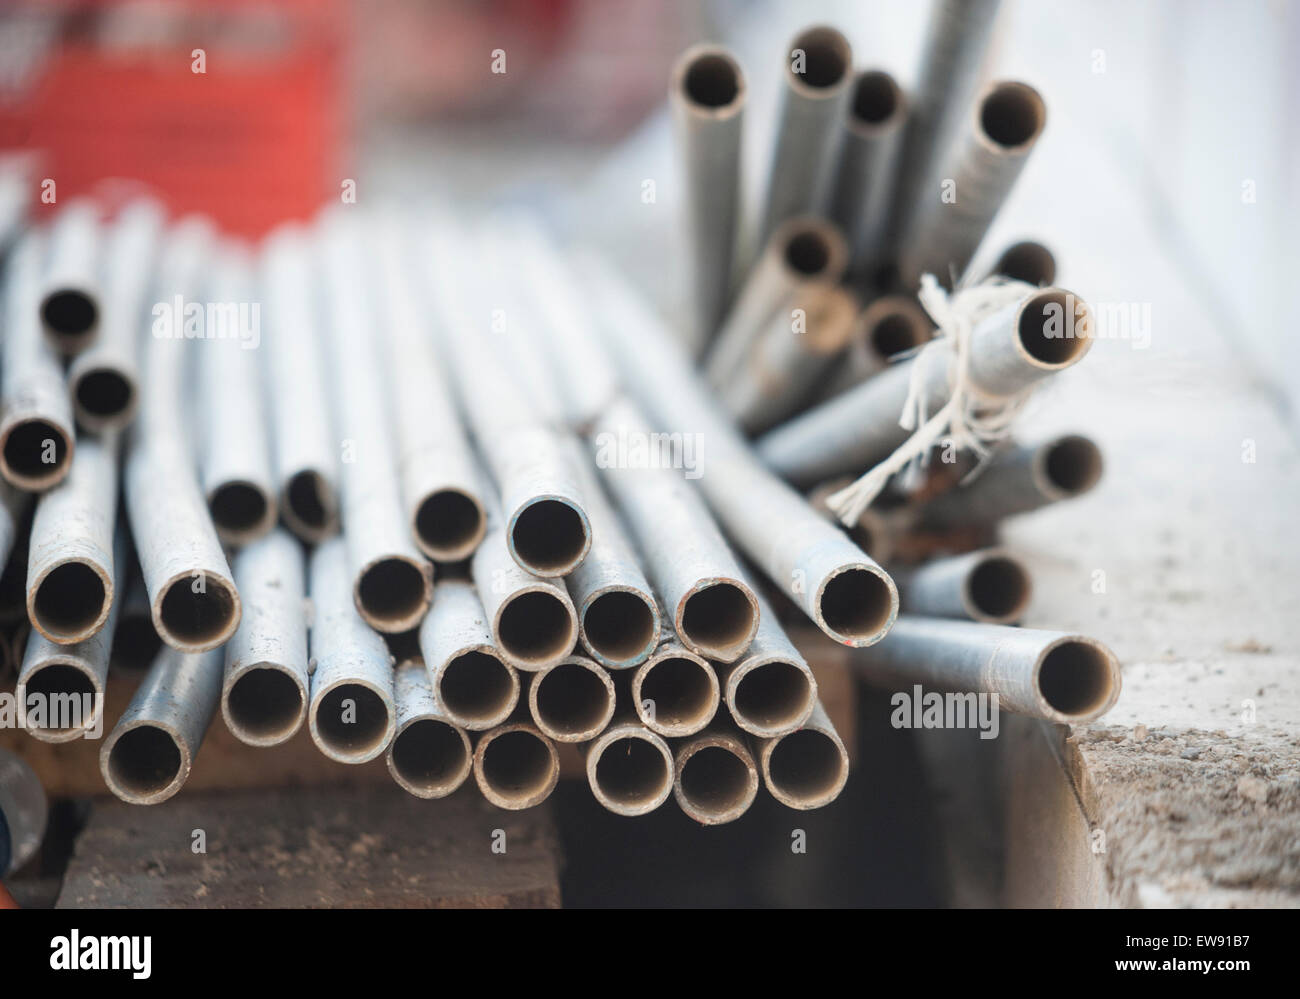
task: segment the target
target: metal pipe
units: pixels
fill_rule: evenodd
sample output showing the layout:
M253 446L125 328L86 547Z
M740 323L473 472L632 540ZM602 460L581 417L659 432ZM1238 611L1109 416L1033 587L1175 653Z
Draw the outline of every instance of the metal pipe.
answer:
M900 271L905 287L915 289L923 273L931 273L948 288L960 280L993 220L1011 190L1046 123L1046 105L1036 90L1024 83L1001 80L982 91L967 122L966 130L945 159L941 177L952 182L951 198L938 189L919 201L914 226L900 249Z
M396 732L385 758L390 773L399 786L419 798L430 799L446 797L458 789L469 776L472 768L472 750L468 736L437 705L424 662L414 659L399 665L394 672L394 687L396 707Z
M835 284L842 277L848 262L847 244L837 228L823 219L810 216L797 216L781 224L770 237L761 256L739 292L705 359L703 368L708 381L716 389L724 388L744 364L755 343L778 313L788 312L791 298L808 283Z
M188 654L169 647L162 649L99 752L100 771L111 793L131 804L157 804L175 795L188 778L220 698L223 655L217 650Z
M336 403L337 426L345 448L340 470L341 508L355 603L366 624L389 635L415 628L427 613L432 596L433 568L415 548L403 509L386 392L374 342L373 285L362 247L359 228L341 211L326 215L322 227L322 258L329 319L326 338L330 360L331 394Z
M789 481L806 486L843 474L857 474L887 457L911 435L898 422L913 379L912 367L924 360L922 392L927 412L933 414L949 400L955 357L951 342L925 348L944 352L938 358L924 356L898 363L861 385L807 411L764 435L756 443L756 452L771 469ZM1077 330L1091 329L1090 313L1083 301L1057 287L1030 292L1026 297L976 324L971 336L967 375L974 389L988 397L1007 397L1081 360L1091 347L1091 336L1066 334L1051 327L1052 316L1067 316Z
M330 539L316 548L310 561L310 590L313 612L310 634L310 651L315 667L311 675L311 693L308 715L311 737L324 755L346 764L364 763L382 755L392 741L396 729L392 661L383 640L359 615L351 594L347 551L343 539Z
M73 360L68 371L68 388L77 422L90 431L101 432L126 426L134 417L139 402L140 344L148 319L149 294L164 222L164 211L155 201L140 199L125 206L105 235L102 310L98 340Z
M904 613L946 618L955 618L997 624L1013 624L1022 617L1029 603L1032 588L1030 574L1023 562L1002 549L985 549L960 555L934 560L901 577L895 575L900 589L901 608Z
M124 475L126 507L149 598L154 626L163 641L180 652L201 652L224 644L237 628L243 609L229 567L198 484L187 433L185 360L190 342L180 337L181 316L174 316L170 336L162 336L157 328L145 344L143 392L139 417L130 428ZM212 235L206 222L193 217L178 224L170 234L162 254L157 290L162 307L190 296L205 262Z
M338 487L339 445L332 430L332 410L326 398L327 374L324 355L320 350L320 325L324 320L318 308L318 286L309 239L303 226L288 223L273 232L264 245L260 261L261 296L265 301L267 321L263 337L264 342L278 506L287 527L308 544L318 543L338 532L340 523Z
M746 656L733 665L719 669L723 697L733 720L740 729L759 737L774 737L797 729L807 721L817 701L818 684L809 665L782 628L772 607L759 595L761 614L759 630Z
M1038 444L1011 446L999 451L969 484L957 486L929 501L920 509L920 521L925 527L942 528L991 523L1086 493L1096 485L1102 475L1103 461L1100 450L1093 441L1082 435L1068 433Z
M1003 252L991 273L1039 287L1046 287L1055 283L1057 272L1056 260L1050 249L1041 243L1027 240L1014 243Z
M446 563L468 558L483 538L487 521L478 492L481 480L444 372L433 346L431 325L420 309L408 270L412 256L407 250L404 230L391 211L382 214L373 230L372 249L379 268L384 334L378 338L385 347L385 371L390 392L404 507L415 543L428 558Z
M1064 724L1079 724L1093 721L1108 712L1120 694L1121 680L1119 666L1112 652L1098 641L1077 634L906 615L900 616L888 642L855 654L852 661L863 679L875 685L894 689L920 684L936 690L996 695L999 708Z
M784 85L763 220L759 231L764 242L777 226L791 216L816 210L823 201L822 190L832 163L838 122L850 95L853 61L850 43L839 31L827 26L814 26L803 30L790 41L784 73Z
M575 655L534 674L529 684L528 705L532 720L546 736L558 742L586 742L600 734L610 723L615 711L615 688L608 672L592 660Z
M419 642L430 677L432 692L438 707L456 726L472 731L486 730L504 722L516 708L520 693L520 681L515 669L502 660L489 631L486 614L472 583L448 578L437 584L431 610L420 627Z
M704 44L689 47L678 59L669 78L669 102L685 191L686 265L691 295L691 320L687 330L687 349L694 357L701 354L721 322L729 300L740 208L739 201L742 126L748 96L746 79L737 58L723 46Z
M233 575L249 610L226 648L221 708L227 727L243 743L254 746L274 746L294 737L305 719L310 686L303 553L296 539L279 527L235 555Z
M764 784L774 799L791 808L805 810L823 807L836 799L846 783L849 771L849 758L843 742L819 699L809 719L797 730L772 738L757 740L757 748Z
M765 468L737 435L692 370L692 366L641 301L609 267L588 254L582 261L589 287L596 297L601 332L618 362L627 385L654 418L656 428L687 427L710 447L706 470L698 467L698 484L719 521L742 551L827 634L843 644L858 646L874 643L886 634L897 610L897 595L889 575L787 485Z
M629 715L622 715L586 747L585 769L588 783L594 797L608 811L625 816L647 815L664 803L672 792L674 767L672 751L664 739Z
M58 212L48 229L47 256L39 284L38 317L47 342L58 353L73 357L88 348L99 335L102 316L102 294L99 280L102 249L101 213L96 203L87 198L76 198Z
M115 599L114 541L118 491L118 444L115 437L99 440L89 438L81 440L68 478L39 498L31 531L27 575L27 613L34 628L53 643L67 645L82 642L105 626Z
M674 796L685 815L704 825L718 825L736 820L747 811L755 799L759 784L758 769L744 738L730 725L717 724L678 743L675 750L674 777Z
M830 508L827 501L830 496L851 484L851 477L842 477L818 485L808 495L808 502L820 513L838 527L847 531L853 542L879 564L884 565L893 561L900 534L906 530L908 522L894 513L870 508L865 509L851 527L845 528L839 518Z
M902 295L888 295L876 299L861 313L848 343L848 348L837 362L833 373L824 381L821 395L823 399L831 398L858 385L888 368L892 357L921 346L931 339L935 325L913 297Z
M847 108L841 119L838 162L830 190L829 218L845 233L850 249L850 271L870 277L882 262L887 246L890 208L908 109L902 90L890 74L879 70L866 70L855 75Z
M700 496L672 465L672 457L661 453L648 422L633 404L622 398L609 406L591 433L597 464L638 542L655 589L670 613L676 633L685 646L702 655L728 662L740 657L751 642L757 626L758 606L734 556Z
M819 282L804 284L787 303L792 308L779 311L772 316L746 356L741 366L718 392L723 405L747 434L762 432L795 411L849 343L859 306L856 296L846 288Z
M119 577L128 580L124 590L119 590L119 597L114 604L117 615L110 655L110 668L114 670L142 671L148 668L162 645L162 641L154 625L149 597L133 546L126 549L129 553L129 566L124 577L119 572Z
M632 674L630 686L631 699L636 716L650 730L663 736L678 737L693 735L708 726L715 716L720 702L720 691L717 673L708 661L673 640L668 640Z
M72 413L60 361L41 333L39 315L39 292L44 245L39 232L23 236L10 253L5 276L5 334L3 339L0 390L3 397L0 415L0 473L9 484L24 491L37 492L49 489L67 476L76 444Z
M485 798L497 807L510 810L520 810L540 804L552 793L558 781L559 773L558 755L554 744L533 725L523 721L512 721L482 733L475 747L473 769L476 782Z

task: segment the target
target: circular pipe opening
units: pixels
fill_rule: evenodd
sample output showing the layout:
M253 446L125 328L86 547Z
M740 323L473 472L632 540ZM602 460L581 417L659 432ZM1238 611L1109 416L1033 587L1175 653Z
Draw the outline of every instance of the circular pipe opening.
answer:
M595 766L594 779L600 793L607 803L623 808L639 810L662 803L671 789L672 773L671 761L658 745L643 737L625 736L611 740L603 748Z
M518 683L511 669L494 655L472 649L450 659L437 676L439 698L453 718L471 728L487 728L504 720L514 708L518 694Z
M93 727L95 716L94 696L100 692L91 677L82 669L68 663L55 662L33 671L23 686L22 700L25 705L30 694L37 694L46 703L44 724L39 730L56 735ZM54 716L59 707L75 703L75 708L66 709L76 713L76 724L50 724L51 721L70 722L75 720L61 712L57 720Z
M768 760L767 775L770 783L778 796L802 807L816 807L837 795L845 779L845 761L836 742L824 734L813 729L803 729L783 737L773 746Z
M741 73L735 61L722 53L704 53L691 61L684 75L682 85L684 95L691 102L701 107L711 109L722 109L733 103L741 92Z
M66 474L71 451L69 440L62 430L44 420L29 420L18 423L10 429L4 441L3 454L6 467L25 485L34 489L43 489L57 482Z
M362 572L357 585L357 601L364 617L375 629L387 632L399 632L412 627L423 614L427 603L426 578L418 566L405 558L391 557L377 560Z
M413 721L395 736L391 756L393 771L406 788L420 794L431 796L451 793L467 775L470 765L470 755L467 739L452 725L433 718L421 718Z
M1056 277L1056 264L1053 254L1044 245L1031 241L1016 243L1004 252L995 270L999 275L1040 287L1052 285Z
M285 518L314 534L326 531L333 522L336 506L331 490L323 476L313 470L304 470L296 473L289 478L284 491Z
M756 666L745 673L738 682L735 689L733 711L751 726L767 733L797 725L807 718L812 706L813 688L805 671L792 663L784 661L772 661Z
M600 594L590 601L584 611L582 620L583 632L593 654L609 664L621 666L634 664L644 659L653 647L658 633L657 612L646 596L632 591L611 590Z
M665 734L679 736L692 734L705 727L717 711L718 696L716 675L708 664L695 659L679 656L668 656L647 666L641 676L637 696L637 713L648 725Z
M305 703L302 689L293 677L281 667L261 666L249 669L238 677L227 692L226 717L235 735L243 741L255 744L274 744L289 738L297 731L305 712Z
M359 760L372 758L385 744L391 719L389 708L384 699L369 687L356 683L343 683L325 693L320 699L314 711L316 733L321 741L340 757Z
M734 660L751 638L756 627L756 609L751 595L737 583L718 582L707 585L687 596L681 616L682 637L698 651L713 658Z
M911 316L901 311L884 315L872 326L868 334L868 340L874 352L882 359L887 359L898 353L915 348L927 339L926 332L918 327Z
M1068 496L1075 496L1088 491L1099 481L1102 473L1102 459L1100 450L1089 438L1078 436L1068 436L1055 441L1048 447L1043 465L1049 482L1060 492Z
M1038 673L1038 687L1041 695L1050 708L1062 715L1086 720L1103 710L1111 698L1113 681L1109 656L1101 649L1087 642L1066 640L1051 649L1042 660Z
M822 619L836 638L857 644L877 637L889 624L896 610L897 602L895 593L887 578L866 569L848 569L831 578L825 585L820 595L819 610Z
M46 296L41 305L41 318L45 328L61 337L75 339L84 336L94 330L98 322L99 312L98 306L93 297L83 291L75 289L61 289Z
M78 409L84 414L97 421L111 420L122 416L134 407L136 392L134 382L122 372L107 368L96 368L85 372L77 379L74 395Z
M516 516L510 530L511 549L527 569L539 575L562 575L580 563L586 552L590 541L585 517L569 502L555 499L544 499L527 504Z
M552 749L545 741L527 730L515 729L490 738L481 753L480 773L486 787L505 803L517 807L523 807L540 802L554 785L556 764Z
M789 239L785 247L784 258L788 267L795 272L809 278L816 277L823 273L829 265L832 251L825 234L817 229L795 232Z
M516 659L529 664L545 663L572 650L575 638L573 619L566 604L553 593L542 589L521 593L503 606L500 612L498 634L502 649Z
M901 99L901 92L892 77L887 73L879 71L869 71L859 74L854 85L851 104L851 114L856 121L866 126L877 126L888 121L898 112Z
M1083 355L1090 346L1090 318L1086 304L1070 293L1057 289L1048 289L1030 298L1021 309L1017 323L1018 340L1028 355L1045 366L1058 367L1068 365Z
M1017 560L1001 556L987 558L980 562L971 573L967 581L967 592L970 602L977 614L987 619L1000 622L1012 620L1022 615L1029 598L1031 585L1028 573Z
M182 751L173 736L159 727L146 724L128 730L120 735L110 749L107 767L109 776L116 788L132 799L144 799L156 797L174 786L179 779L183 765Z
M566 662L558 665L538 677L532 696L536 711L538 724L551 738L593 738L608 722L612 714L614 694L612 683L604 673L575 662Z
M809 87L819 89L833 88L844 80L851 67L851 50L848 42L840 32L828 27L815 27L802 32L796 36L791 46L789 69L792 76ZM800 49L804 54L802 73L794 73L796 54Z
M183 576L167 584L161 599L155 624L163 639L170 639L169 643L186 651L200 651L220 645L231 636L238 624L238 606L233 589L226 581L210 576L203 578L204 587L196 593L191 577Z
M214 489L209 501L210 514L218 531L230 535L243 535L256 530L268 521L271 507L270 500L264 491L252 483L244 482L229 482Z
M422 550L432 558L444 561L451 561L465 557L484 535L485 527L484 513L474 499L460 490L445 489L433 493L424 499L417 509L414 524L416 538Z
M1046 108L1041 96L1031 87L1022 83L1004 82L994 86L986 95L980 104L979 119L982 130L992 142L1008 150L1018 149L1034 141L1045 126Z
M753 778L746 763L732 751L720 746L713 745L700 748L681 765L680 782L681 795L692 817L702 820L723 820L735 817L747 807L754 795Z
M33 622L42 633L53 640L65 643L79 641L91 635L107 616L108 593L104 581L91 565L81 562L67 562L53 568L36 584L31 609Z

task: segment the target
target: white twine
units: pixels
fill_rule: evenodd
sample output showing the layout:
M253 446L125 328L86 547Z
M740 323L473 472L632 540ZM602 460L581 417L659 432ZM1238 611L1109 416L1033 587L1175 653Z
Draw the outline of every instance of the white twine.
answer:
M827 497L827 505L846 526L852 526L894 475L911 466L917 470L925 466L934 446L947 437L957 447L970 449L979 456L978 472L992 444L1004 438L1027 399L1031 388L1010 396L993 396L980 392L970 378L970 335L978 322L1020 300L1035 289L1027 283L994 277L975 285L959 288L950 296L932 274L924 274L917 298L938 327L932 341L917 349L894 357L895 361L913 358L908 392L898 423L913 434L890 455L848 486ZM948 368L951 391L948 401L930 418L924 413L928 365L943 362L952 354Z

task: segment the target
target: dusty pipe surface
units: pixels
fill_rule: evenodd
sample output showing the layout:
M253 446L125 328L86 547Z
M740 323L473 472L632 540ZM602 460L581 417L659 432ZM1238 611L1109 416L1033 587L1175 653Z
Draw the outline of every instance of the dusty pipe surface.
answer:
M473 771L477 785L487 800L498 807L509 810L520 810L540 804L552 793L558 781L559 773L558 755L553 742L528 722L514 721L495 727L478 738L473 760Z
M775 799L788 807L805 810L823 807L836 799L846 783L849 771L849 757L841 739L818 699L809 719L797 730L776 737L755 740L764 784Z
M68 386L77 422L94 433L124 427L133 419L138 406L140 342L152 303L149 297L165 215L160 205L150 200L137 200L124 207L105 235L102 308L99 336L95 343L75 358L68 369Z
M923 46L921 62L897 167L889 231L894 242L903 237L924 196L935 194L931 184L952 138L968 108L976 86L981 61L988 46L1000 0L939 0L932 9Z
M744 111L748 100L747 85L741 65L730 51L719 45L703 44L689 47L674 64L669 83L669 105L679 166L685 190L686 271L690 285L691 319L686 336L686 348L694 357L701 354L721 322L729 301L740 208L739 204L741 144Z
M340 211L327 216L322 225L322 260L328 318L326 337L331 389L343 451L340 472L341 509L355 604L365 622L378 631L393 635L416 628L427 612L432 598L433 568L415 547L403 508L386 390L375 341L373 264L363 252L363 229Z
M392 661L383 640L359 615L352 597L345 541L332 538L316 548L310 562L310 591L313 613L310 635L310 650L313 664L308 720L312 739L325 755L342 763L360 764L382 755L391 742L396 729Z
M1023 562L1002 549L986 549L934 560L896 579L899 584L901 608L904 613L998 624L1013 624L1022 617L1029 603L1032 587L1030 574Z
M82 642L104 627L115 599L114 541L118 490L118 444L115 436L105 439L83 438L67 479L39 498L32 527L27 567L27 612L34 629L53 643L67 645Z
M746 433L751 434L768 429L795 411L850 341L858 311L858 300L852 292L836 285L817 282L803 285L787 303L791 308L775 313L752 347L740 367L718 393L723 405Z
M802 31L790 41L786 55L782 101L769 177L765 211L760 229L762 242L789 217L818 209L823 199L823 189L833 162L838 123L850 95L853 62L850 44L840 32L828 26L813 26Z
M47 254L39 285L39 319L46 340L55 351L66 356L75 356L93 344L99 335L103 312L100 279L101 257L103 252L102 219L98 206L89 198L77 198L58 211L48 230Z
M242 607L231 572L198 484L186 419L186 361L191 348L200 349L208 345L182 339L179 316L173 316L169 335L152 335L146 342L140 413L129 430L124 475L126 508L149 599L155 629L163 642L181 652L196 653L223 645L238 628ZM161 304L190 298L197 284L213 235L206 221L192 217L177 224L167 237L155 293Z
M757 454L773 470L790 481L807 486L843 474L858 474L887 457L911 435L898 423L909 389L914 364L925 363L921 392L931 415L949 401L955 356L950 342L929 345L925 351L941 351L941 355L900 362L859 386L809 410L762 436L756 443ZM1061 288L1037 290L975 325L971 335L968 374L973 388L984 397L1008 397L1080 361L1092 346L1091 335L1059 332L1048 325L1053 315L1067 315L1075 330L1088 331L1092 322L1085 303Z
M647 728L662 736L681 737L695 734L711 724L720 703L720 688L716 671L707 660L674 641L666 642L632 674L630 685L631 699L636 716Z
M952 181L951 192L942 188L926 194L918 205L915 226L900 249L900 271L905 288L916 289L922 274L931 273L948 288L962 277L991 223L1005 201L1046 124L1046 106L1038 92L1024 83L1003 80L984 89L969 117L966 129L949 154L941 171L945 183Z
M432 799L445 797L459 788L469 776L472 768L472 749L467 734L440 710L433 695L428 673L423 662L416 660L400 664L394 672L394 689L396 705L396 733L386 755L386 762L390 773L399 786L419 798Z
M664 803L672 792L674 767L672 752L665 740L632 717L625 715L617 719L586 747L585 769L588 783L594 797L607 811L626 816L638 816L650 813Z
M1001 254L991 273L1039 287L1048 287L1056 282L1057 268L1055 257L1049 248L1039 242L1027 240L1012 244Z
M1102 477L1103 461L1100 449L1086 436L1069 433L1035 445L1013 445L1000 450L970 484L960 484L934 498L920 509L920 522L927 527L945 528L991 523L1084 494L1093 488Z
M821 218L800 216L786 221L773 233L757 263L742 287L711 347L703 367L709 383L716 389L723 389L743 367L751 350L779 312L789 313L794 295L808 283L835 284L842 277L848 262L847 244L836 227Z
M391 212L381 215L373 229L371 244L380 275L379 301L384 309L382 342L397 445L397 459L407 520L414 542L429 559L446 562L467 559L482 540L486 527L486 516L479 495L480 477L443 368L433 345L431 320L418 298L410 276L411 261L405 230Z
M890 73L869 69L855 74L848 104L839 124L841 134L837 165L832 183L828 215L845 235L850 249L850 271L870 277L880 265L887 250L889 214L907 113L906 99Z
M852 661L861 678L876 686L910 692L914 684L941 691L995 694L1000 708L1064 724L1079 724L1093 721L1108 712L1119 696L1121 685L1119 665L1111 651L1094 639L1075 634L980 623L902 615L886 643L855 654Z
M59 358L42 335L39 318L39 286L44 249L42 237L34 232L21 238L10 254L5 273L4 332L0 370L0 473L11 486L31 493L50 489L68 474L76 442L71 408Z
M740 729L759 737L774 737L797 729L807 721L817 701L818 687L811 669L802 655L789 639L771 607L760 595L761 619L758 633L746 656L731 666L719 668L723 697L733 720Z
M824 380L821 395L823 399L832 398L858 385L888 368L894 356L921 346L930 340L934 331L934 323L913 297L902 295L887 295L876 299L863 310L849 339L847 349L838 360L832 374Z
M757 766L742 734L728 724L717 723L703 731L677 743L675 750L673 791L679 806L686 815L704 825L720 825L736 820L750 808L757 794L759 779Z
M645 305L607 265L589 255L583 257L583 269L600 309L600 331L617 360L628 387L653 418L656 429L685 428L707 446L696 481L720 523L741 550L827 634L845 645L864 646L880 640L887 632L897 611L897 596L892 582L884 571L791 488L766 469L734 431L692 369L690 363Z
M565 451L563 434L538 413L534 393L494 351L493 345L500 337L493 324L525 322L531 311L525 306L514 307L518 297L511 281L490 279L506 269L488 240L471 240L444 220L431 227L429 274L440 321L436 325L444 353L449 357L461 405L476 442L499 488L507 550L521 568L536 576L563 576L581 564L591 544L591 531L583 500ZM483 244L479 261L491 265L487 274L477 273L457 258L477 242Z
M546 736L558 742L585 742L595 737L609 725L615 711L615 686L607 670L590 659L575 655L534 674L529 683L528 706L533 721Z
M122 800L134 804L157 804L173 796L185 783L220 699L223 656L218 649L192 654L164 647L99 752L100 770L110 791Z
M0 568L7 564L18 540L20 532L26 530L26 516L32 504L31 494L17 490L4 481L0 479Z
M234 556L234 576L246 608L238 630L226 647L221 709L228 729L243 743L255 746L280 745L296 734L305 719L310 685L303 553L296 539L279 527Z
M493 642L486 613L472 583L450 579L438 582L430 612L421 625L419 643L430 678L433 695L440 710L456 725L470 731L486 730L504 722L514 711L520 697L520 681L515 669L505 662Z
M757 628L758 606L748 585L743 582L739 564L699 494L672 465L672 457L654 448L651 425L634 405L622 398L610 406L591 432L597 466L636 538L656 592L664 602L680 641L697 653L723 661L734 661L748 646Z
M287 527L303 540L313 545L337 533L340 525L338 485L339 446L332 429L332 407L326 396L327 374L320 345L319 281L313 267L313 251L305 228L293 222L280 227L265 241L260 260L260 282L266 320L263 336L278 506Z

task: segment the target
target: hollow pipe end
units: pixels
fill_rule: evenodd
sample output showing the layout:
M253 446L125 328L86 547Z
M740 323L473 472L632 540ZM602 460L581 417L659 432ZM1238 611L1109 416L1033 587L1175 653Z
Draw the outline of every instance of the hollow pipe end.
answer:
M614 725L594 739L588 749L586 760L586 774L592 794L603 807L614 814L631 817L645 815L659 808L672 793L674 769L672 753L667 743L658 735L638 725ZM635 773L610 773L609 763L603 764L606 752L618 753L618 743L625 740L635 740L645 743L661 760L662 770L656 775L651 759L621 761L626 769L637 768Z
M0 429L0 474L11 486L22 491L39 493L47 491L62 482L70 471L75 449L75 437L71 430L42 419L19 419L4 424ZM53 442L53 461L46 462L47 442Z
M728 674L724 693L726 704L737 727L759 738L773 738L796 730L805 724L811 716L818 699L818 685L808 666L781 656L769 655L746 658Z
M177 574L165 582L151 601L151 617L158 636L168 646L184 653L200 653L219 647L229 640L238 628L242 615L242 601L233 580L226 575L196 570Z
M508 520L506 534L508 550L514 561L524 570L539 577L552 578L566 575L582 564L591 547L591 526L585 510L570 498L558 495L532 496L512 513Z
M595 660L608 669L617 670L632 668L644 662L658 646L661 638L662 622L657 601L648 593L636 587L623 585L610 585L594 591L588 595L579 609L579 640Z
M433 593L433 568L425 559L390 553L371 560L357 573L353 587L353 600L359 615L372 629L385 634L399 634L413 629L419 625L430 607Z
M714 667L701 656L682 646L670 644L662 647L634 672L631 683L634 711L642 723L656 734L667 737L686 737L700 732L713 720L721 700L720 687ZM683 686L689 687L687 697L682 696ZM693 678L683 683L682 673ZM670 671L680 671L675 678Z
M15 701L18 705L26 705L28 693L34 679L52 669L73 671L80 675L88 690L70 691L63 689L50 689L49 694L89 694L91 698L91 714L82 718L80 726L64 728L25 728L28 734L39 741L55 744L68 742L85 737L100 723L103 715L104 686L102 677L98 676L78 658L73 656L55 655L46 660L41 666L31 671L17 683L14 693ZM53 688L55 684L40 684L36 686Z
M457 562L471 557L486 535L487 515L480 498L465 490L449 488L436 491L425 497L412 513L410 526L414 541L424 555L435 562Z
M489 644L470 644L454 650L431 672L431 686L437 703L453 723L468 731L484 731L503 723L511 716L517 706L520 694L520 680L517 671L504 658L497 648ZM489 707L469 711L466 701L481 702L483 697L482 673L483 669L500 670L499 678L504 680L504 688ZM479 657L490 660L491 664L482 661Z
M28 580L26 606L29 623L45 638L56 645L72 645L86 640L99 632L106 625L115 597L115 582L110 572L94 561L80 557L63 559L45 567L36 578ZM76 607L82 605L93 605L95 615L73 618L65 613L68 607ZM57 592L62 581L66 581L69 588L62 593ZM92 593L85 590L87 583L98 592Z
M386 765L395 782L410 794L428 800L446 797L460 788L471 774L473 751L466 731L433 713L408 718L395 733L386 753ZM450 752L455 755L455 763L434 770L427 767L428 756ZM436 747L428 744L435 732L442 745ZM425 768L421 770L421 761L425 761Z
M614 715L616 694L614 683L607 670L583 656L571 656L535 675L528 688L528 707L533 720L542 733L558 742L587 742L605 730ZM589 702L580 717L566 721L558 717L552 702L557 698L570 710L579 698L595 703L595 710ZM553 698L543 687L562 689L566 681L579 676L586 691L575 691L571 685Z
M101 433L126 427L134 419L139 407L139 386L136 374L119 367L106 365L75 368L69 373L69 390L75 418L79 425L95 433Z
M697 581L678 603L674 613L674 626L681 643L701 656L726 663L734 662L744 654L756 636L761 612L756 598L750 587L737 577L711 577Z
M213 525L220 541L228 547L243 547L263 537L274 527L277 517L277 498L270 490L251 480L232 480L221 484L207 493L206 500Z
M131 804L146 805L158 804L174 796L187 781L192 765L191 754L183 736L177 729L160 721L139 719L117 724L101 748L99 759L101 774L109 790L119 799Z
M496 610L491 630L499 654L504 661L524 672L536 672L555 665L571 653L578 639L579 627L576 611L566 590L561 587L540 583L523 587L505 599ZM545 640L539 642L536 638L539 620L544 626Z
M1111 710L1117 701L1122 689L1122 676L1118 661L1111 650L1101 642L1086 636L1069 634L1059 637L1042 650L1033 667L1033 686L1038 705L1044 717L1061 724L1086 724L1099 718Z
M278 499L280 514L289 530L304 542L315 545L325 541L339 532L341 524L338 499L334 488L323 474L311 469L303 469L289 476L281 487Z
M836 731L818 726L808 726L777 738L766 740L760 745L759 760L764 782L772 796L780 803L797 810L809 810L824 807L838 798L847 782L850 766L847 750Z
M327 686L314 690L308 709L308 724L312 739L323 754L332 759L345 764L360 764L368 762L385 753L392 741L396 731L396 709L391 690L387 690L365 679L355 677L339 679ZM338 728L336 732L332 726L321 723L321 709L324 701L333 692L343 687L359 687L375 697L384 715L381 725L375 727L372 721L367 727L369 734L358 732L349 740L342 736L352 734L345 728ZM356 705L358 714L350 724L360 724L362 706ZM377 705L367 705L367 711Z
M696 736L678 748L675 761L673 793L681 809L687 816L704 825L722 825L738 819L749 809L757 795L759 780L758 771L752 757L739 738L723 732L712 732Z
M230 732L244 744L257 747L268 747L282 744L295 736L306 719L310 694L306 681L306 663L298 670L280 662L258 661L226 670L220 703L222 716Z
M810 616L823 632L845 646L857 648L868 647L883 639L895 622L899 611L898 589L890 576L876 564L863 562L840 566L821 581L814 591Z
M557 785L559 776L559 758L554 744L530 724L519 722L498 727L481 736L475 748L473 770L476 782L484 796L490 803L507 810L522 810L539 804L546 800ZM520 744L507 746L500 740L517 735L521 736ZM493 749L495 744L498 753L514 754L515 758L507 760L497 759ZM520 754L529 754L529 758L521 763Z
M669 90L672 99L683 107L692 115L711 121L722 121L735 117L743 111L748 98L747 83L742 67L732 52L723 46L709 43L692 45L680 55L671 72Z

